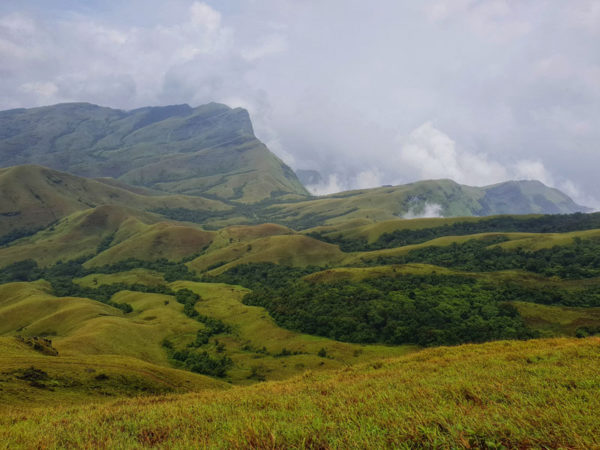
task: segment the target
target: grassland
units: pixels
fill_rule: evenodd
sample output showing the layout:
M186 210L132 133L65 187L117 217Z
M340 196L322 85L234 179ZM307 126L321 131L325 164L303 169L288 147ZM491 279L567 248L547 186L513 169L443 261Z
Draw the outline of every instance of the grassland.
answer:
M309 372L289 380L221 391L209 390L202 393L139 398L95 405L31 409L5 407L0 419L0 441L5 448L25 447L32 448L116 448L154 446L162 448L451 448L599 448L600 425L594 413L600 406L598 365L600 361L600 338L500 342L431 349L380 362L343 368L335 371Z
M351 344L297 333L277 327L265 309L243 305L240 300L248 290L240 287L215 283L180 282L166 283L161 273L140 269L112 274L92 274L74 281L84 286L91 287L117 283L165 286L173 290L190 289L202 297L196 308L199 313L223 321L232 331L216 335L204 349L215 355L223 355L232 359L233 365L222 381L175 369L162 342L167 338L178 348L183 348L195 339L196 333L205 326L183 314L183 307L170 295L125 291L114 294L112 301L130 304L134 312L126 314L115 308L89 299L53 296L48 282L0 284L0 335L4 336L2 344L11 351L3 350L5 358L0 361L0 372L5 372L6 377L0 381L0 398L8 404L27 404L60 398L61 394L73 401L115 395L129 395L162 392L195 391L211 386L225 386L225 382L236 384L252 384L258 381L286 379L306 370L320 371L404 354L415 349L409 346L393 347ZM38 353L14 340L16 336L30 337L43 336L52 340L52 348L58 352L58 357ZM42 389L17 378L18 373L32 367L48 373L47 388ZM100 372L105 373L114 383L97 384L95 378ZM172 383L163 380L167 375L175 378ZM123 389L119 392L117 379L122 381ZM108 371L101 372L104 364Z

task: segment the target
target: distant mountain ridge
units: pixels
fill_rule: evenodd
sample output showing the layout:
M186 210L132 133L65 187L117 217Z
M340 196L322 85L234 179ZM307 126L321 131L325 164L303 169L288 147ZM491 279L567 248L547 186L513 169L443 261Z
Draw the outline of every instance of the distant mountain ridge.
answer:
M239 224L277 223L298 230L322 226L364 225L402 218L431 217L432 210L436 216L451 217L503 214L563 214L587 211L561 192L534 181L513 181L481 188L461 185L449 180L430 180L405 185L343 192L316 198L297 197L294 201L283 199L272 199L250 205L233 203L205 197L166 193L130 186L120 181L109 178L91 179L35 165L23 165L0 169L0 243L43 228L75 212L103 206L113 206L133 210L145 215L151 213L157 216L154 220L194 222L210 229Z
M359 220L370 223L399 218L477 216L500 214L557 214L589 211L558 190L546 186L538 181L511 181L483 187L464 186L450 180L427 180L404 185L347 191L319 197L311 196L298 178L309 184L319 184L323 178L315 170L299 170L297 175L254 136L251 120L246 110L213 103L193 108L188 105L148 107L125 111L84 103L69 103L37 108L0 111L0 167L10 167L0 170L0 188L4 198L0 202L0 235L20 229L32 230L79 210L104 205L125 206L161 214L172 220L194 221L213 228L234 224L275 222L297 229L336 224L350 220Z
M86 177L112 177L128 184L173 193L210 196L216 198L250 203L275 196L289 194L304 196L308 194L291 169L272 153L255 136L247 110L213 103L193 108L188 105L176 105L160 107L148 107L127 111L118 110L85 103L68 103L37 108L0 111L0 166L4 167L26 164L37 164Z

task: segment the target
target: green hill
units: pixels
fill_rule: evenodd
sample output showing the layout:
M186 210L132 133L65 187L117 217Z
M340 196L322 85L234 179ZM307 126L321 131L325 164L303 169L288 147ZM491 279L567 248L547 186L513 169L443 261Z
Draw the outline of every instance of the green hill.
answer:
M180 207L211 214L228 211L231 207L219 201L196 196L172 195L144 195L106 183L61 172L39 166L26 165L0 169L0 235L9 243L11 236L5 236L13 231L13 238L35 231L57 221L70 214L99 206L115 206L128 208L148 217L147 211L167 207Z
M501 342L432 349L383 361L327 372L309 372L289 380L227 390L209 390L200 393L119 400L102 405L94 404L68 408L55 405L36 409L7 409L0 417L0 438L9 448L66 447L122 448L154 447L167 448L446 448L598 448L600 444L596 412L600 406L598 390L599 338L583 339L556 339L522 342Z
M147 187L166 192L194 195L208 195L217 198L253 202L283 194L308 195L293 171L268 150L254 135L248 112L240 108L232 109L224 105L213 103L193 108L187 105L142 108L130 111L122 111L84 103L70 103L31 109L17 109L0 112L0 165L5 167L26 164L37 164L87 177L112 177L133 185Z
M461 185L450 180L430 180L403 185L342 192L310 200L291 203L275 204L263 213L272 221L285 224L297 229L303 229L325 225L332 225L338 228L348 222L355 222L362 225L401 218L415 218L428 213L441 217L485 216L501 214L563 214L588 211L588 208L577 205L574 201L560 191L548 187L537 181L510 181L493 186L475 187Z

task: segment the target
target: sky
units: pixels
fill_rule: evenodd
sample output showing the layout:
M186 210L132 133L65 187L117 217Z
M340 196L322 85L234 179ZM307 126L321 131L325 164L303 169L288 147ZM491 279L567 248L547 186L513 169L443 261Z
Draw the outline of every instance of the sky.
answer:
M2 0L0 7L0 109L39 106L80 100L120 109L186 103L195 106L213 101L249 109L257 136L294 169L319 170L324 182L309 187L316 194L447 177L467 185L486 185L510 179L536 179L565 192L581 204L600 209L600 25L600 0L375 0L223 0L219 1L95 0Z

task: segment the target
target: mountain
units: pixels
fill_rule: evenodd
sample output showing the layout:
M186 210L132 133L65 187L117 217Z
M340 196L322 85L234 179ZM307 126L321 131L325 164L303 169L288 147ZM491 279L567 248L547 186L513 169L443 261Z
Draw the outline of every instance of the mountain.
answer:
M460 185L450 180L425 181L406 185L344 192L305 200L298 199L292 202L281 199L279 203L274 199L254 205L244 205L193 195L172 194L128 185L122 181L111 178L90 179L35 165L24 165L0 169L0 245L40 229L73 213L101 206L115 206L145 214L154 213L154 222L168 220L194 222L213 229L236 224L278 223L298 230L327 225L356 227L396 219L435 215L448 217L502 214L551 214L587 211L561 192L534 181L514 181L481 188Z
M357 221L364 224L402 218L480 216L503 214L565 214L579 212L588 212L589 208L577 204L565 194L538 181L509 181L491 186L477 187L462 185L450 180L429 180L403 185L341 192L304 201L273 204L268 211L270 221L278 222L300 230L325 224L339 226L350 221Z
M221 104L212 103L194 108L187 105L142 108L130 111L124 111L83 103L68 103L29 109L17 109L0 112L0 165L5 167L26 164L37 164L87 177L112 177L131 185L147 187L164 192L211 196L215 198L251 202L287 194L306 196L306 191L292 170L267 149L255 136L248 112L240 108L233 109Z

